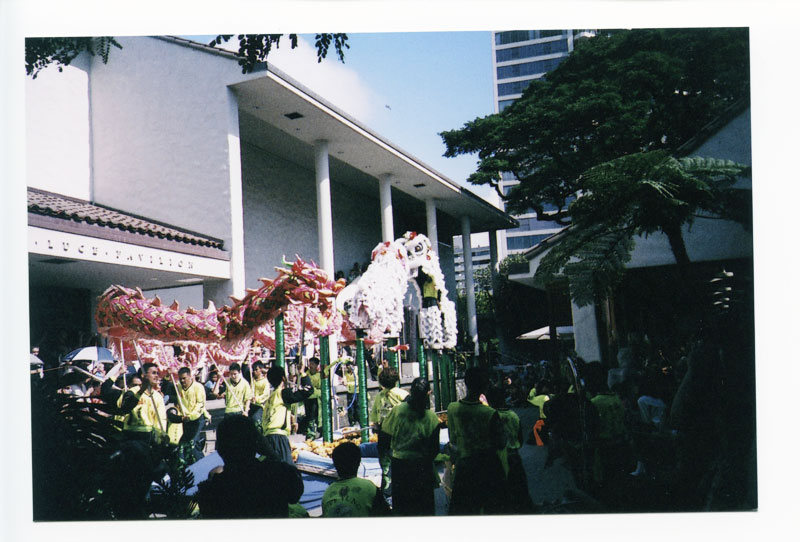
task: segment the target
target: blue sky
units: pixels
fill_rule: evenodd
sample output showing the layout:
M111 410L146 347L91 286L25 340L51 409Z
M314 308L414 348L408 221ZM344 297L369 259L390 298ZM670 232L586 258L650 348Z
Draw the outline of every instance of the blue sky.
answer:
M454 181L464 185L485 198L490 191L487 187L469 185L465 179L475 170L476 160L475 156L443 157L445 147L438 132L461 127L466 121L493 113L491 43L491 32L442 32L348 33L349 48L345 52L345 62L341 63L332 52L322 63L317 63L312 35L304 35L297 49L291 50L287 40L269 55L268 62L292 76L396 145ZM206 42L205 38L197 36L184 36L191 39Z
M388 107L375 120L374 128L384 136L457 182L465 183L468 175L474 171L476 160L474 156L443 158L445 147L437 133L462 126L466 121L493 113L491 43L491 34L487 32L421 32L410 33L350 34L351 47L345 59L346 65L357 71L367 84L386 100ZM485 188L469 185L475 192L482 192Z

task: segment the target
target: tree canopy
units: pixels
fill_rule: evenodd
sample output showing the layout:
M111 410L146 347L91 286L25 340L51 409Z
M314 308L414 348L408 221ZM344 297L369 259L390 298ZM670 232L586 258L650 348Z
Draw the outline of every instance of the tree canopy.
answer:
M122 50L122 46L113 37L106 36L102 37L36 37L26 38L25 52L26 56L26 74L35 79L41 70L52 64L57 66L60 72L80 54L86 52L93 56L99 54L103 62L107 64L112 46ZM283 34L241 34L236 36L239 42L239 48L236 54L243 73L250 73L261 63L266 61L272 47L279 47ZM324 33L315 35L318 63L326 57L332 44L340 61L344 62L344 49L349 48L347 34L335 33ZM230 40L234 35L218 35L208 45L214 47ZM288 38L292 49L297 48L298 34L289 34Z
M702 158L673 158L664 149L624 156L592 167L580 177L585 192L569 206L572 223L565 235L542 259L535 274L535 282L545 285L564 273L569 279L571 296L579 307L592 302L595 296L618 283L624 272L624 265L629 259L635 236L661 232L665 234L679 266L685 266L689 261L681 228L701 216L733 220L747 227L751 225L751 201L749 191L734 188L737 177L748 174L749 167L726 160Z
M540 220L554 220L563 226L571 222L567 208L570 201L585 188L582 173L594 166L625 155L657 150L674 151L736 100L749 97L749 37L747 28L717 28L713 29L642 29L599 32L597 36L576 41L574 51L544 78L532 82L521 97L501 112L468 122L462 128L441 133L447 149L445 156L478 153L478 170L469 177L469 182L499 187L502 172L511 172L521 182L503 197L511 213L522 213L533 208ZM558 210L544 213L551 206Z

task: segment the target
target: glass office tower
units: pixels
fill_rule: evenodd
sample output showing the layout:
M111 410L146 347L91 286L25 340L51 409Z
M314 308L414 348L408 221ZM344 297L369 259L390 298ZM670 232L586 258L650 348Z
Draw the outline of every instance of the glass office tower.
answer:
M532 81L545 77L546 73L554 69L573 50L575 40L596 35L594 30L524 30L520 31L492 32L493 80L495 112L500 112L518 98ZM520 227L498 232L498 261L511 254L523 252L561 229L553 223L538 221L535 213L532 209L525 213L514 217L520 221ZM505 195L519 182L511 173L504 173L501 182L501 189Z

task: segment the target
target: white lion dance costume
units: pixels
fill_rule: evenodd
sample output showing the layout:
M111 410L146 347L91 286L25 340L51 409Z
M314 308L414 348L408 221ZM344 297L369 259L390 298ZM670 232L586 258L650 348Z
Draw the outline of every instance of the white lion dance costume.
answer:
M420 333L428 348L443 349L455 347L457 337L456 314L455 305L448 297L438 258L427 236L408 231L403 237L391 242L380 243L372 252L372 260L365 273L342 291L337 298L337 306L346 312L352 328L365 330L369 339L380 343L385 333L396 335L400 331L403 321L403 302L410 280L414 284L422 303L420 314L421 327Z
M427 347L438 350L455 348L457 339L457 320L455 304L448 298L443 274L440 267L438 256L434 250L430 241L426 236L412 232L407 232L402 239L406 250L410 277L422 300L422 307L420 311L420 319L421 335Z

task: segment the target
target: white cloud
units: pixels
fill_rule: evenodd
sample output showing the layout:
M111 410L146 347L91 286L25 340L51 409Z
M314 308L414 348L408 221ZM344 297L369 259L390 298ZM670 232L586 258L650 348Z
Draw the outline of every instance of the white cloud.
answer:
M292 50L287 35L281 42L281 47L271 50L268 60L269 64L284 72L325 99L363 123L368 125L375 121L385 102L362 80L358 73L339 61L334 50L330 50L327 58L318 63L315 46L298 37L298 46Z

